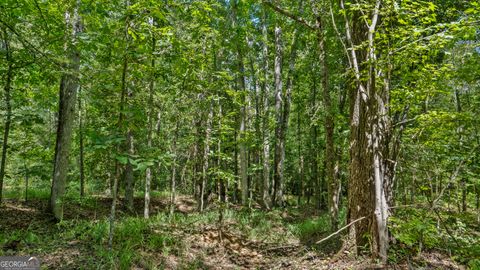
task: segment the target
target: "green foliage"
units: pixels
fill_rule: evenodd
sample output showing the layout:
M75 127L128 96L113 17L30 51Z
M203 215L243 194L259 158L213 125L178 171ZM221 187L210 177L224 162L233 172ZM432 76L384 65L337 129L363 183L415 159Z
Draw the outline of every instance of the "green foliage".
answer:
M419 253L423 247L432 248L440 244L440 240L438 237L439 232L436 227L436 223L434 219L425 218L421 216L411 215L407 221L393 217L390 218L391 226L391 231L394 237L399 241L405 244L410 248L416 249Z

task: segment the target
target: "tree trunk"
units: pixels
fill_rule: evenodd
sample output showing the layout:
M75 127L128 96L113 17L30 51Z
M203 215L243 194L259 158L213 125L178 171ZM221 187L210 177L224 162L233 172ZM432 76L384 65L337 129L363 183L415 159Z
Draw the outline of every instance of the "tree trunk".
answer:
M129 155L128 160L125 169L124 179L125 185L125 205L127 209L127 210L133 213L134 209L134 179L135 181L134 175L133 166L131 162L130 161L130 157L134 155L135 154L134 145L134 140L132 132L129 127L127 133L127 137L128 157Z
M148 152L152 147L153 124L154 106L153 101L153 97L155 85L155 77L154 73L155 67L155 58L154 54L156 46L156 41L154 36L152 34L152 41L151 45L152 49L151 58L151 70L149 88L148 114L147 116L148 120L147 143ZM150 166L146 170L145 184L144 205L144 218L147 219L149 218L150 196L151 183L152 177L152 172ZM149 24L152 29L154 23L153 18L149 18Z
M125 17L124 34L125 42L126 42L124 55L123 56L122 78L121 81L121 96L119 112L119 118L117 126L120 131L123 129L124 121L124 107L126 98L127 90L127 86L126 82L128 69L128 59L127 55L128 45L128 33L129 25L128 16ZM115 161L115 174L113 179L112 192L112 201L110 217L109 223L109 238L108 245L110 250L112 250L113 243L113 239L115 220L115 216L117 200L118 188L118 184L121 174L121 167L117 159ZM125 12L129 7L129 0L125 0ZM120 152L120 144L117 147L117 153Z
M315 197L315 202L317 207L320 208L321 204L321 189L319 184L318 171L318 127L315 122L311 124L310 134L311 132L309 148L310 156L310 173L309 190L307 196L307 203L310 203L310 198L313 194ZM313 73L312 79L313 83L312 85L310 103L311 101L310 110L310 119L314 119L317 109L317 88L316 77Z
M202 181L200 186L199 203L199 211L202 213L205 207L205 200L204 196L207 183L208 171L209 161L210 143L211 128L213 117L213 104L211 101L209 112L205 129L205 136L204 147L203 158L202 177Z
M260 148L259 142L261 142L263 137L261 129L262 116L261 109L261 95L262 93L259 81L257 78L254 65L254 60L252 54L249 54L249 60L251 76L250 75L251 84L253 88L254 92L254 97L255 115L254 119L255 137L256 135L254 151L251 152L253 157L253 163L257 166L262 166L261 158L261 154L262 150ZM256 195L260 194L260 203L263 204L262 191L262 174L256 169L252 177L252 182L255 182L250 184L250 197L251 203L254 192ZM247 41L250 50L253 51L254 47L250 46L253 43L248 40Z
M240 177L241 197L241 201L243 205L247 205L248 201L248 178L247 171L248 167L246 141L246 135L247 107L245 98L243 98L242 102L240 115L239 138L239 169ZM242 39L240 35L240 27L238 24L237 11L238 13L238 5L237 0L234 0L232 8L232 27L236 32L237 66L238 70L237 81L237 86L239 91L242 92L242 96L245 97L246 86L245 80L245 72L243 54L241 43Z
M217 168L218 170L222 170L222 150L221 146L222 138L221 134L222 132L222 105L220 100L218 100L218 132L220 135L218 136L217 149L217 153L218 157L217 162ZM218 196L219 202L221 202L225 203L226 201L225 184L225 178L220 174L218 174Z
M85 192L85 184L84 163L84 148L83 127L83 121L82 102L81 91L81 87L79 87L78 103L79 109L78 107L79 113L79 162L80 184L80 196L84 198Z
M270 121L270 104L269 100L270 94L269 62L268 47L268 35L266 19L266 13L264 9L263 19L264 21L262 25L263 43L262 53L263 61L263 71L264 75L263 90L263 118L262 122L263 136L263 172L262 191L261 189L262 196L262 200L264 208L269 209L270 205L270 198L269 194L270 184Z
M302 197L304 196L304 159L302 147L302 142L301 121L301 117L300 110L301 109L297 108L297 114L298 112L297 119L297 128L298 158L298 181L299 179L297 205L300 206L301 204Z
M376 80L378 76L377 63L374 41L374 36L379 17L379 11L381 0L375 0L371 21L366 27L361 14L356 11L352 22L354 29L350 31L350 23L347 19L345 26L347 39L349 43L351 55L350 59L356 82L356 88L352 89L350 97L350 129L351 133L350 140L350 167L348 217L349 222L361 219L350 227L350 234L355 240L359 252L361 247L370 247L374 257L379 257L384 264L387 260L388 238L387 220L388 216L388 207L385 194L384 160L385 140L384 132L388 125L387 120L388 92L377 87ZM357 51L356 46L364 42L368 44L367 48ZM341 1L342 8L345 10L343 1Z
M467 210L467 197L468 193L466 180L464 177L461 181L462 197L462 212L466 212Z
M332 230L336 231L338 229L339 193L339 179L337 179L335 171L336 154L334 136L334 120L335 112L331 101L329 79L329 71L327 55L327 48L326 39L324 33L325 30L320 13L315 6L315 4L313 4L315 16L316 16L316 28L317 40L319 48L319 60L322 73L323 103L325 110L324 129L325 127L325 154L324 158L325 162L325 171L328 194L328 202L331 219Z
M174 135L172 149L173 158L172 167L172 171L170 187L170 216L172 216L174 212L175 208L176 194L176 182L177 152L177 148L178 128L178 118L176 121Z
M67 24L71 23L72 33L71 40L67 42L66 51L69 61L67 65L68 73L63 74L60 85L59 98L59 108L56 141L53 176L51 189L50 204L50 210L58 221L63 219L63 202L68 171L68 165L70 150L75 106L77 91L79 88L79 80L78 75L80 67L80 58L76 46L76 39L79 33L82 31L81 26L80 17L78 13L79 9L79 1L75 8L72 22L70 22L70 13L66 13L66 18Z
M4 39L4 43L6 54L6 60L8 66L6 76L6 81L4 89L5 93L4 94L6 110L6 117L4 125L4 130L2 148L0 168L0 203L2 202L3 196L3 185L5 173L6 160L7 158L8 141L10 129L12 113L11 104L11 85L13 78L13 66L12 57L10 49L10 45L7 30L3 29Z
M28 200L28 196L29 180L28 170L25 159L24 162L24 169L25 185L25 202L29 201Z
M283 55L282 38L282 30L280 26L276 25L275 28L275 53L274 70L275 92L275 113L276 117L275 136L274 170L274 184L272 198L272 203L274 206L283 205L283 192L282 188L283 184L283 167L282 150L283 146L281 140L282 112L283 101L282 96L283 91L282 76L282 59Z

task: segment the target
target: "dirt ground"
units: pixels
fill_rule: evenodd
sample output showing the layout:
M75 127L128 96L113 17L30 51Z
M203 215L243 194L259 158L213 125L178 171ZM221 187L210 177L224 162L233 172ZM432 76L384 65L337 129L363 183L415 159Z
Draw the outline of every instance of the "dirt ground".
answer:
M233 228L227 221L223 225L210 224L199 227L191 228L170 226L168 230L177 240L186 243L188 251L181 258L175 254L156 254L146 249L141 248L138 252L144 257L159 263L166 269L182 269L182 261L188 260L193 261L202 257L202 263L198 268L207 269L383 269L368 259L356 257L349 251L343 250L327 255L309 249L298 239L287 245L281 245L260 241L253 241ZM50 269L84 269L88 262L97 256L88 242L72 239L65 240L55 235L62 235L53 219L46 212L48 201L39 199L27 201L6 200L0 208L0 232L5 232L17 230L29 230L38 235L53 235L51 243L41 243L42 247L36 246L28 246L22 240L0 241L0 247L4 255L14 255L27 254L32 250L40 251L37 255L41 258L43 267ZM94 197L89 206L85 207L77 203L66 203L65 208L65 220L89 220L93 222L107 218L110 212L111 200L105 197ZM447 256L432 252L422 254L404 262L389 266L388 269L466 269L451 261ZM195 200L187 197L179 197L176 209L186 215L196 212ZM143 216L143 198L135 198L135 212L130 213L119 204L118 214L119 218L126 216ZM153 198L151 202L152 207L151 214L153 216L161 211L167 211L167 199ZM148 263L139 261L131 269L149 269Z

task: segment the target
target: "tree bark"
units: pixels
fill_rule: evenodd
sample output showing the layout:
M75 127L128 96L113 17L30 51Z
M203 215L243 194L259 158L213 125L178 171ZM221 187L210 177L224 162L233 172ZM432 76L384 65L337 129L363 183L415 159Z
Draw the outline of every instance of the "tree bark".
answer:
M386 264L388 245L388 230L387 226L388 208L385 193L385 170L384 166L385 130L388 126L387 110L388 102L386 91L379 89L376 83L378 72L377 61L374 43L374 37L379 17L379 11L381 0L370 1L373 6L371 22L366 25L360 13L355 12L352 22L354 30L350 30L350 23L347 18L345 27L347 39L350 47L350 66L352 66L357 86L350 93L350 128L351 132L350 141L350 167L348 217L349 221L364 217L366 218L350 227L350 234L355 240L359 252L361 247L370 246L374 257L379 257L382 262ZM354 47L364 42L368 44L367 48L358 50ZM342 8L345 10L342 0Z
M128 68L128 59L127 55L128 45L128 33L129 25L128 16L125 17L124 34L124 38L126 43L123 58L122 76L121 83L121 98L120 102L118 126L119 130L123 130L124 120L124 107L126 98L127 90L127 81L126 83ZM115 161L115 174L113 179L112 188L112 201L110 217L109 224L109 238L108 245L110 250L112 250L116 208L117 200L118 188L118 184L121 174L121 167L117 159ZM125 0L125 11L128 10L130 4L129 0ZM119 144L117 147L117 153L120 152L121 148Z
M173 141L172 150L173 158L172 167L172 171L170 187L170 212L169 212L172 217L173 214L175 209L176 193L176 177L177 157L177 149L178 129L178 119L177 119L175 124L175 128Z
M128 156L128 160L125 169L124 177L125 187L125 205L128 211L133 213L134 209L134 187L135 181L134 175L133 166L129 158L135 154L133 132L129 127L127 133L127 138Z
M283 205L283 192L282 188L283 184L283 168L282 149L283 147L281 139L282 113L283 102L282 95L283 91L282 76L282 59L283 55L282 36L282 30L278 23L275 27L275 51L274 70L275 92L275 113L276 117L275 136L274 170L274 184L272 198L272 204L275 206Z
M334 119L335 113L330 94L329 75L329 69L327 55L327 49L326 38L324 34L325 30L323 21L319 11L314 3L312 3L313 8L316 19L316 32L319 51L319 60L321 68L323 97L323 104L325 109L324 118L325 140L325 171L328 194L328 202L331 219L331 225L333 230L338 230L338 224L339 198L340 193L339 189L340 185L335 172L335 163L337 159L336 154L334 136Z
M13 62L10 48L10 44L8 36L7 30L3 29L4 38L3 37L6 54L6 61L8 66L6 76L6 81L4 89L4 94L6 110L6 117L4 125L4 130L2 147L0 169L0 203L2 202L3 196L3 187L5 172L8 145L8 141L11 123L12 112L11 105L11 85L13 78Z
M210 141L211 129L213 117L213 101L211 101L205 129L205 135L204 148L203 157L202 176L202 180L200 188L199 200L199 211L203 213L205 206L205 198L204 198L208 175L209 158L210 146Z
M73 120L75 109L76 96L79 88L79 80L78 75L80 67L80 60L79 53L76 47L76 40L78 35L82 30L79 13L79 3L78 1L74 11L72 23L68 11L65 16L67 24L71 24L72 31L71 40L67 42L66 51L69 61L66 67L69 72L64 74L61 79L59 95L59 108L57 128L55 153L54 162L54 167L50 199L50 210L53 214L56 220L63 220L63 203L65 191L67 174L68 174L68 165L71 143L71 139L73 124Z
M270 104L269 100L270 94L270 86L268 44L268 35L266 18L266 12L264 9L262 29L263 41L262 55L263 59L263 72L264 76L263 89L263 117L262 121L263 137L263 154L262 158L263 164L263 172L262 191L261 189L262 196L262 200L264 208L269 209L270 205L270 196L269 192L270 186L270 121Z
M85 184L84 163L84 148L83 127L83 122L82 101L81 92L81 88L80 86L78 91L78 95L79 125L79 162L80 184L80 196L84 198L85 192Z
M234 0L232 8L232 27L236 32L237 68L238 68L237 83L238 90L242 93L242 102L240 115L239 136L239 166L241 194L241 201L243 205L247 205L248 201L248 195L249 191L248 184L248 176L247 174L248 166L246 142L245 143L246 138L247 112L247 107L245 98L246 94L246 90L244 61L243 52L241 44L242 40L243 40L240 35L240 27L238 24L238 5L237 0Z
M153 97L155 85L155 58L154 54L156 46L156 39L152 34L151 47L151 65L150 63L151 70L149 88L148 114L147 116L148 120L147 143L148 152L152 147L153 124L154 106L153 101ZM144 218L147 219L149 218L150 201L150 193L152 177L152 172L150 166L146 170L145 183L144 206ZM149 18L149 25L153 30L154 23L153 18Z
M307 196L307 202L310 203L310 197L313 195L318 208L320 208L321 200L321 188L319 184L318 171L318 127L315 122L311 124L310 133L309 156L310 162L310 173L309 190ZM311 102L310 109L310 119L314 119L316 114L317 106L317 89L316 76L312 73L312 85L310 101Z

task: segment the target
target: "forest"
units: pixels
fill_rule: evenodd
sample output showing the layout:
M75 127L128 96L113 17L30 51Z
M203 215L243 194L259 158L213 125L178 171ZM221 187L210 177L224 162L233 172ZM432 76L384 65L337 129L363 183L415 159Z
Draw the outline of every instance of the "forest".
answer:
M0 13L0 261L9 256L36 256L44 269L480 269L480 0L227 0L1 0Z

